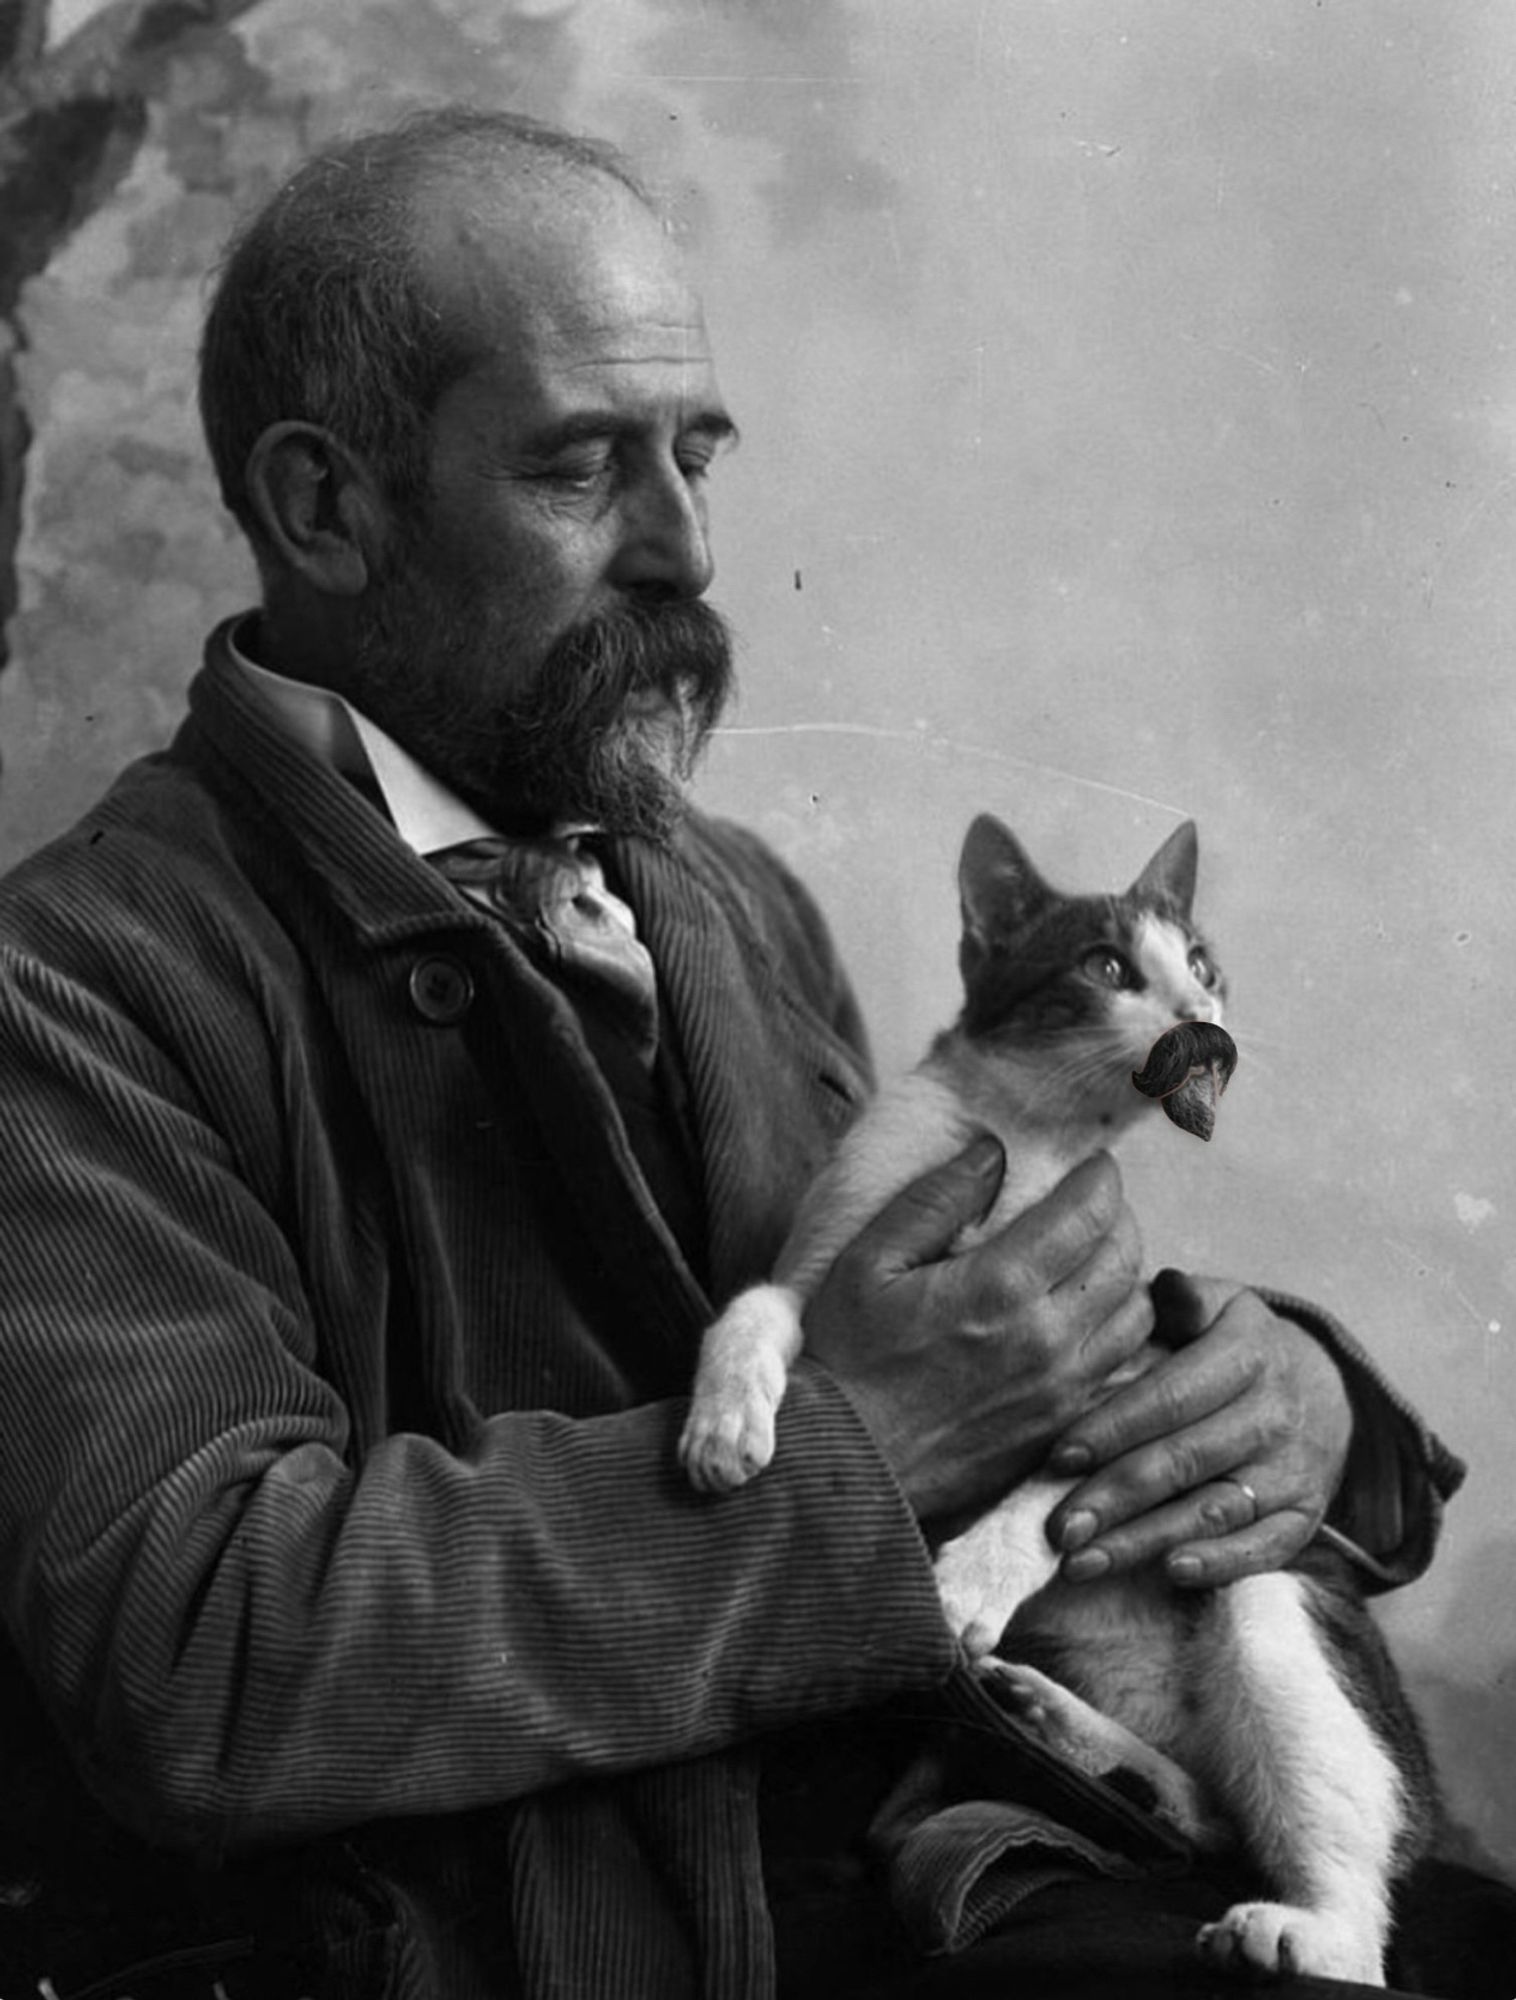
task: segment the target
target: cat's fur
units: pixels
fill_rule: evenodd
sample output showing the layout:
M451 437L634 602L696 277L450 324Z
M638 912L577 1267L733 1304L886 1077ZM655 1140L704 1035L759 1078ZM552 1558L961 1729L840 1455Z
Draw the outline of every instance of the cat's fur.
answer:
M1161 1813L1205 1849L1240 1842L1279 1900L1237 1904L1199 1934L1199 1949L1218 1962L1383 1984L1391 1881L1427 1839L1432 1785L1420 1737L1345 1561L1319 1549L1294 1571L1247 1578L1213 1594L1179 1593L1155 1572L1074 1585L1061 1581L1044 1523L1072 1482L1035 1476L939 1551L936 1570L946 1615L980 1670L998 1676L1028 1723L1081 1769L1103 1776L1119 1768L1151 1783ZM681 1456L694 1483L714 1491L738 1485L767 1464L788 1369L801 1348L800 1317L842 1247L905 1185L989 1129L1003 1142L1006 1175L992 1211L960 1248L999 1230L1154 1104L1132 1081L1156 1040L1180 1021L1219 1023L1224 986L1190 919L1199 847L1192 823L1178 828L1123 896L1067 897L1044 882L1006 827L984 815L969 830L960 864L964 1010L915 1071L877 1096L808 1193L771 1283L741 1294L706 1333Z

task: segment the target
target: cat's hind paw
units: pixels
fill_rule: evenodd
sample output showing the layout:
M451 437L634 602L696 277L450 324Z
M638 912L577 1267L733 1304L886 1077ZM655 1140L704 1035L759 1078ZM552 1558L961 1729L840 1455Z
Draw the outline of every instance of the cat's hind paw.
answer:
M992 1658L980 1663L979 1673L994 1677L999 1698L1055 1753L1092 1776L1109 1781L1119 1774L1140 1781L1146 1808L1202 1851L1217 1852L1234 1844L1230 1826L1208 1809L1201 1789L1181 1766L1070 1690L1029 1665Z
M1195 1944L1201 1956L1220 1965L1257 1974L1344 1980L1368 1986L1384 1985L1382 1946L1372 1927L1335 1912L1262 1901L1236 1904L1217 1922L1202 1927Z
M1014 1711L1025 1724L1051 1743L1054 1737L1065 1737L1069 1732L1059 1724L1059 1718L1070 1714L1077 1698L1039 1670L1018 1662L992 1657L980 1663L979 1671L984 1678L994 1680L999 1699Z
M1070 1762L1096 1776L1112 1769L1130 1751L1149 1757L1156 1755L1122 1727L1039 1670L1023 1663L992 1657L980 1662L979 1673L994 1680L998 1698L1049 1747Z

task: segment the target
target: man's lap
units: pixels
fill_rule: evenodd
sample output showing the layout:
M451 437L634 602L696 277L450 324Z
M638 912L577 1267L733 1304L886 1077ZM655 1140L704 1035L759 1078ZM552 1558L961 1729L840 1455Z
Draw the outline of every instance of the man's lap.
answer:
M1246 1977L1209 1968L1195 1952L1195 1933L1248 1887L1200 1874L1138 1882L1094 1880L1056 1884L1031 1897L1012 1922L971 1949L949 1956L915 1961L888 1914L857 1896L816 1899L808 1910L791 1909L781 1927L781 2000L1000 2000L1013 1993L1016 2000L1234 2000L1253 1989ZM1512 2000L1516 1993L1516 1891L1465 1870L1436 1864L1421 1872L1404 1895L1396 1950L1389 1993L1436 1995L1439 2000ZM1319 2000L1386 1992L1340 1982L1270 1980L1266 1989L1271 2000Z

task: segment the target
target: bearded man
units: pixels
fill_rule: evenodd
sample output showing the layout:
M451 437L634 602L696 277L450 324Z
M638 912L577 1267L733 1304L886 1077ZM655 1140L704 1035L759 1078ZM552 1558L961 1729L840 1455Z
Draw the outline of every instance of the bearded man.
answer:
M927 1965L864 1853L868 1819L966 1675L939 1612L923 1529L993 1499L1054 1445L1086 1475L1056 1525L1075 1575L1161 1560L1184 1587L1287 1561L1327 1517L1377 1582L1416 1574L1459 1471L1337 1329L1235 1287L1182 1287L1189 1320L1165 1369L1089 1412L1095 1391L1154 1327L1135 1227L1108 1158L1083 1167L1034 1212L965 1257L945 1252L993 1198L1001 1162L984 1144L909 1191L842 1258L816 1306L765 1476L716 1504L687 1489L674 1454L699 1334L718 1304L767 1271L800 1190L868 1088L860 1018L819 916L803 889L753 837L687 810L685 781L729 690L730 646L711 609L706 483L733 431L680 254L634 175L608 149L508 116L451 111L342 146L310 163L250 225L225 264L204 335L201 407L226 499L257 555L262 605L213 634L180 732L0 891L3 1524L11 1799L32 1889L9 1898L10 1964L54 1989L243 1995L646 1996L968 1991L1013 1963L1008 1930ZM1111 1938L1166 1871L1129 1880L1054 1826L1030 1878L994 1878L1027 1937Z

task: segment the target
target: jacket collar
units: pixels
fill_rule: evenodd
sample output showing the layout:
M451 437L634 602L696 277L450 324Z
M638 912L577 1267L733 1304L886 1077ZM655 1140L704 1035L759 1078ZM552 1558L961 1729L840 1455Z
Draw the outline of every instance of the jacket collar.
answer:
M253 677L235 665L228 646L235 619L214 630L207 643L203 668L189 685L189 716L173 751L207 767L218 788L236 801L239 819L263 830L269 842L292 845L304 870L323 884L331 902L365 944L396 942L444 925L475 930L490 930L492 919L465 904L402 836L383 806L287 725Z
M758 907L709 856L712 832L697 814L665 848L630 838L609 843L616 870L658 970L666 1017L679 1039L702 1149L710 1224L710 1260L718 1296L763 1274L776 1254L799 1187L818 1164L808 1095L818 1073L830 1073L844 1097L861 1095L858 1064L790 981ZM299 879L319 884L325 924L339 917L364 948L415 944L444 930L479 937L486 960L511 979L512 1039L530 1088L555 1076L582 1108L581 1135L614 1113L561 995L537 974L493 919L467 903L404 842L383 810L282 727L246 677L225 671L225 627L209 641L205 668L190 685L190 715L174 751L201 766L263 851L293 850ZM542 1104L544 1137L556 1148L567 1143L568 1100L549 1091ZM699 1293L686 1271L677 1287L676 1319L698 1325ZM642 1256L634 1234L628 1236L628 1256ZM565 1053L577 1045L581 1055L564 1070Z

